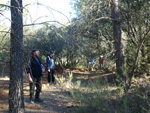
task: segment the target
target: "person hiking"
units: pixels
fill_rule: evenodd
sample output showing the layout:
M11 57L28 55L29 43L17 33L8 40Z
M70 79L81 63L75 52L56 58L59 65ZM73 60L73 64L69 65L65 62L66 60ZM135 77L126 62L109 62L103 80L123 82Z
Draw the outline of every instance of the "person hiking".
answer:
M42 75L43 77L42 72L43 72L45 71L44 66L43 66L39 57L40 53L39 50L35 49L32 51L32 56L29 61L28 64L27 68L27 72L29 80L30 92L30 103L33 104L35 100L35 102L42 102L43 100L38 97L40 97L40 93L42 88ZM35 99L33 102L34 91L35 87L36 87Z
M95 62L93 57L91 57L89 61L90 69L92 72L94 70Z
M99 56L101 57L101 62L100 63L102 64L100 64L102 68L104 65L104 56L103 55Z
M53 56L54 56L54 52L51 50L49 55L47 56L46 61L48 73L48 84L53 83L54 83L55 79L54 74L55 68L55 64Z

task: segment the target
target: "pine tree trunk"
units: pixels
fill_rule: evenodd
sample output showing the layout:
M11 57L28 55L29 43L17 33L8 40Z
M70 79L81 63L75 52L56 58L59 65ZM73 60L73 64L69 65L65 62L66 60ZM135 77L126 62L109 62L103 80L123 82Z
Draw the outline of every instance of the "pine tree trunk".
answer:
M23 12L22 5L22 0L11 0L11 35L11 41L10 58L10 76L9 93L9 113L24 113L24 105L23 88L23 53L23 21L22 16Z
M117 0L112 0L111 8L112 22L113 26L113 30L114 42L116 53L116 67L117 71L116 69L117 72L124 82L126 82L126 78L123 71L125 70L125 67L124 54L122 41L121 34L121 28L119 14L119 1Z

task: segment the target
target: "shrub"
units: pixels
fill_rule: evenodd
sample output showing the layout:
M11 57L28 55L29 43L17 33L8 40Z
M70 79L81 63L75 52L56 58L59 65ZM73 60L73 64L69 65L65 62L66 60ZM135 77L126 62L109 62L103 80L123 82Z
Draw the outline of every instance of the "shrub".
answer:
M131 90L127 93L125 94L123 89L122 87L110 86L109 85L109 84L105 82L100 79L96 80L88 82L87 87L82 87L74 89L74 90L72 93L73 98L74 98L79 105L78 109L77 107L75 113L142 113L149 112L150 106L149 100L150 100L148 96L149 93L147 92L147 94L143 95L144 94L140 92L144 92L146 91L141 91L141 87L136 86L136 87ZM147 91L149 91L149 89L146 90ZM142 89L143 90L143 87Z

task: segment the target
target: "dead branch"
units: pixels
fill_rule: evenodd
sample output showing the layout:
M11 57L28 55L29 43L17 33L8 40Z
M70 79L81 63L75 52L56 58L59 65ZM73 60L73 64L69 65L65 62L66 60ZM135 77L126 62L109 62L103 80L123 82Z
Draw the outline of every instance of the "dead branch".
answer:
M65 27L67 27L65 25L57 21L44 21L46 22L36 23L35 23L23 25L24 27L29 26L39 25L48 23L53 22L57 23Z
M0 4L0 6L11 8L11 6L3 4Z

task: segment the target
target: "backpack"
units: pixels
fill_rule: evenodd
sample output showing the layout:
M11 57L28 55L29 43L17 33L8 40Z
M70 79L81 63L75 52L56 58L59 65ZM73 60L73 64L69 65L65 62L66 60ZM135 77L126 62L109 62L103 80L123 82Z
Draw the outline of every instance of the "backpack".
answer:
M47 66L46 60L48 56L49 60L50 60L50 57L48 55L45 59L44 65Z

